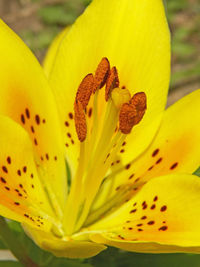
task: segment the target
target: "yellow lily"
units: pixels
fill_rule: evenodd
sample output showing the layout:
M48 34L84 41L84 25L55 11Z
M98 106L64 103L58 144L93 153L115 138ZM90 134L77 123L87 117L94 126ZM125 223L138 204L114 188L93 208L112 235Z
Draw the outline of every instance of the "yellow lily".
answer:
M199 166L200 150L199 108L200 90L195 92L184 98L164 112L170 73L170 37L162 0L94 0L84 13L71 28L67 29L56 38L47 55L44 65L45 76L41 67L24 43L1 21L0 26L0 146L1 150L0 157L0 215L21 222L25 230L39 246L58 256L71 257L90 257L96 255L110 245L130 251L157 253L170 252L200 252L200 217L199 213L200 201L200 180L192 174ZM67 181L71 176L71 187ZM66 168L66 159L68 163L68 172Z

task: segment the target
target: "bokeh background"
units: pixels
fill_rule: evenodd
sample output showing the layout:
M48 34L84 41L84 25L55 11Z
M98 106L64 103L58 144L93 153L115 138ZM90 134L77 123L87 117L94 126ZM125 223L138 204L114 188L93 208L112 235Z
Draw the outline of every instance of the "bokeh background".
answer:
M0 16L13 30L17 32L36 55L41 63L49 45L58 32L62 30L67 25L72 24L75 20L84 10L91 0L0 0ZM172 34L172 75L168 105L171 104L181 97L194 90L200 88L200 0L165 0L167 14ZM117 267L147 267L169 267L200 267L200 255L169 254L163 255L156 255L129 253L110 248L98 256L88 260L76 260L56 259L47 253L40 251L21 231L20 226L16 223L10 223L10 227L15 231L17 238L23 242L28 253L42 266L61 267L65 266L80 267L98 267L102 266ZM4 262L0 261L0 266L5 267L21 266L20 264L12 262ZM0 242L0 248L6 249L6 246Z

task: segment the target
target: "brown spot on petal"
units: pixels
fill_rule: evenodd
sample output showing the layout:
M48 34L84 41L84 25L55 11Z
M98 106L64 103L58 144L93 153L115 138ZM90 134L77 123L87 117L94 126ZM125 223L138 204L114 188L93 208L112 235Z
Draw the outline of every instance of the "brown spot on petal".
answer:
M89 108L88 113L88 117L91 118L92 114L92 108Z
M147 171L151 171L154 167L154 165L153 165L147 169L149 170Z
M134 174L131 174L128 179L131 180L134 176Z
M24 125L25 123L25 118L23 114L21 114L21 121Z
M171 170L175 169L178 165L178 162L174 163L170 168Z
M146 224L151 225L152 225L156 222L154 221L150 221Z
M2 168L3 172L8 173L8 170L6 166L2 166Z
M38 125L40 124L40 117L37 113L35 116L35 120Z
M119 238L123 240L126 239L120 235L118 235Z
M160 231L165 231L169 228L167 226L163 226L158 229Z
M35 131L34 127L32 125L31 127L31 132L34 133Z
M105 99L107 102L109 98L112 90L117 87L119 87L119 82L118 73L116 67L113 67L110 72L109 75L109 76L106 83L105 94Z
M143 210L147 208L147 204L145 203L142 208Z
M127 169L128 170L131 166L131 164L127 164L125 167L125 169Z
M67 135L70 139L71 138L71 134L69 133L67 133Z
M165 205L161 207L160 211L163 212L167 210L167 206Z
M10 164L11 164L11 157L9 155L7 158L7 163Z
M38 144L37 140L38 139L34 138L34 143L37 147Z
M158 164L164 159L160 158L156 161L156 164Z
M26 116L29 120L30 116L30 112L28 108L26 108L25 111Z
M93 74L89 74L87 75L86 75L79 86L76 96L76 101L79 101L82 105L83 109L85 109L89 103L90 97L92 93L94 85L94 79Z
M134 209L130 211L130 213L134 213L138 210L136 209Z
M71 111L68 115L71 120L73 119L73 113Z
M152 156L153 157L154 157L159 153L159 149L157 149L153 151Z
M2 177L0 177L1 182L6 183L6 180Z
M85 139L87 134L87 129L85 113L82 105L80 101L75 101L74 107L75 115L75 124L76 130L78 137L78 138L82 143Z
M153 200L154 202L158 200L158 196L155 196Z

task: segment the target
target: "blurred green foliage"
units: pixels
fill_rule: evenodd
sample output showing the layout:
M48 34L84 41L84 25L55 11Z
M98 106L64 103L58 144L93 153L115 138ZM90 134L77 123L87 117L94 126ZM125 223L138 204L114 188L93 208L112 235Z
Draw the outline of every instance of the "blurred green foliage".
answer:
M199 45L200 37L200 0L181 0L177 1L171 0L167 0L167 13L172 34L172 54L173 58L172 63L172 75L171 88L173 89L188 83L199 82L200 64L200 49Z
M23 30L20 34L23 39L29 46L34 53L38 56L41 61L42 56L43 57L46 50L56 35L65 27L72 24L76 19L84 10L91 1L92 0L78 0L62 1L58 3L50 5L43 5L41 0L30 0L33 2L41 3L41 7L37 11L37 17L41 23L42 27L37 31L30 29Z

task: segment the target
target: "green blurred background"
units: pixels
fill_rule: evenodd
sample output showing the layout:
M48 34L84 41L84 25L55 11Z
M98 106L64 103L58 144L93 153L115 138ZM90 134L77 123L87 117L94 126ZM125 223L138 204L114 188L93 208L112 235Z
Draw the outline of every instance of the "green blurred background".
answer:
M81 14L91 0L0 0L0 15L8 25L18 33L36 55L41 62L49 45L58 32L68 25L73 23L79 14ZM168 104L171 104L184 95L200 87L200 0L166 0L165 3L172 36L172 77ZM93 258L88 260L76 260L56 259L49 254L41 251L22 233L19 225L13 222L9 226L15 231L17 239L23 241L28 254L38 262L40 266L60 267L62 266L85 267L99 266L120 267L141 267L145 266L154 267L200 267L200 255L169 254L163 255L156 255L129 253L110 248L108 250ZM0 261L0 266L4 267L9 266L21 266L20 264L8 261ZM0 241L0 248L6 248Z

